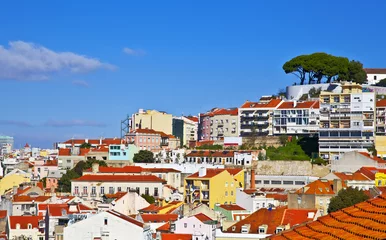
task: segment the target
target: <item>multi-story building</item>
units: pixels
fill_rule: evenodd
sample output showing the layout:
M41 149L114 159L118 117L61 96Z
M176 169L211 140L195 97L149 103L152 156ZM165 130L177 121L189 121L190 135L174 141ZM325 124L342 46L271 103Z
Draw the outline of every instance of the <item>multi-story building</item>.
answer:
M7 230L6 228L7 234L8 239L22 239L41 240L45 239L45 224L43 216L8 216Z
M290 101L288 102L283 102L278 108L274 110L273 121L273 135L313 135L318 133L319 125L319 101L306 101L304 102Z
M165 112L163 112L155 110L147 110L139 109L138 113L133 114L130 121L130 129L131 131L139 129L152 129L156 131L164 132L166 134L171 135L173 131L172 130L172 121L173 117L172 115Z
M175 149L179 147L180 143L180 139L175 137L176 136L166 134L163 132L156 131L152 129L137 129L132 131L126 135L127 142L133 144L139 148L139 150L146 150L154 152L158 152L164 149Z
M376 135L383 136L385 136L386 134L386 99L381 99L376 102Z
M322 158L326 160L332 160L339 159L343 153L356 150L362 152L366 152L374 143L375 121L375 94L372 92L366 92L362 91L362 85L349 82L344 82L337 88L341 88L341 92L331 92L323 91L320 95L320 117L319 140L319 153Z
M0 136L0 155L2 155L10 153L13 147L14 143L14 138L9 136Z
M198 118L193 116L183 116L181 117L173 117L173 135L177 137L181 140L181 146L189 146L190 142L196 142L197 140L198 124Z
M380 80L385 79L386 79L386 69L384 68L366 68L364 69L367 75L367 80L369 85L373 85L379 82Z
M236 189L244 186L244 170L240 169L207 169L202 166L199 171L185 178L185 188L184 197L186 203L196 205L200 203L206 204L213 209L216 203L222 204L233 203L237 202L236 201Z
M226 137L238 137L238 108L224 109L219 109L217 108L203 114L200 114L199 135L199 141L214 140L222 140Z
M238 109L239 123L239 132L241 137L260 136L264 136L273 135L273 114L274 110L280 106L283 101L280 99L272 99L268 101L256 102L247 101Z

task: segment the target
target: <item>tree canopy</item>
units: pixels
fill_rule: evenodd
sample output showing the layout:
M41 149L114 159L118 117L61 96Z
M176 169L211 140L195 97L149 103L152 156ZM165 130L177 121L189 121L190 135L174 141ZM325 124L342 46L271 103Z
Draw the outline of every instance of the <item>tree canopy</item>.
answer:
M360 190L353 188L346 188L348 189L343 189L339 191L338 195L332 198L331 198L328 209L328 213L334 212L344 208L349 207L366 200L369 198L362 190Z
M292 73L298 77L301 85L305 84L308 75L308 84L317 83L321 83L324 78L326 83L334 81L353 81L361 84L367 82L367 75L363 69L363 65L358 61L352 60L351 62L348 58L333 56L333 55L321 52L317 52L309 55L301 55L293 58L285 63L284 62L283 69L286 74Z
M152 152L147 150L140 150L138 153L134 154L133 161L136 163L154 163L154 156Z
M91 144L89 143L83 142L85 143L83 143L78 147L83 148L90 149L91 148Z
M377 86L386 87L386 78L381 80L375 85Z

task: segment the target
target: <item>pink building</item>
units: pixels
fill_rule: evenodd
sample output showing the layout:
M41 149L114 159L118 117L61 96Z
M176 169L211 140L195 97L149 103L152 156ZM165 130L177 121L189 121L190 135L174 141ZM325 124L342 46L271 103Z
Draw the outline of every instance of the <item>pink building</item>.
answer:
M162 146L161 141L161 133L151 129L137 129L127 134L126 138L128 143L132 143L137 146L140 150L147 150L155 152L160 151Z
M57 171L58 169L58 161L56 160L48 160L44 163L40 161L35 161L35 163L32 169L32 171L34 178L43 179L41 178L47 177L48 173L52 171Z
M210 140L211 136L211 114L205 113L207 114L200 114L199 117L200 118L198 134L199 134L198 139L200 141L206 141Z

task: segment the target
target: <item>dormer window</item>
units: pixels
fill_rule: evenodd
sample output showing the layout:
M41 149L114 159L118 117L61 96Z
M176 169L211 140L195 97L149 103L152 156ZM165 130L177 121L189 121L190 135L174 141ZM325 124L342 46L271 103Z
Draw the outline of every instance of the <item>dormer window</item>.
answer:
M232 229L232 231L235 231L236 230L236 226L233 226Z
M28 229L32 229L32 224L29 224L27 225Z

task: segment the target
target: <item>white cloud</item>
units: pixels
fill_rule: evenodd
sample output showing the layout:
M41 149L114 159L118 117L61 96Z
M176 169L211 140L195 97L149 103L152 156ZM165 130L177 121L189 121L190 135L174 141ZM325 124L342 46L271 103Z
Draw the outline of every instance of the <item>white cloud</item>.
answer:
M71 82L73 83L71 84L75 85L88 88L89 86L89 85L86 81L82 80L75 80Z
M20 41L11 41L8 48L0 45L0 79L17 80L44 80L49 79L50 74L66 71L76 73L83 72L87 72L98 69L107 69L112 70L116 67L108 63L104 63L95 58L92 58L71 52L56 52L47 48L31 43Z
M123 47L123 52L129 55L138 56L140 56L145 55L145 51L144 51L140 49L134 49L125 47L124 49Z

